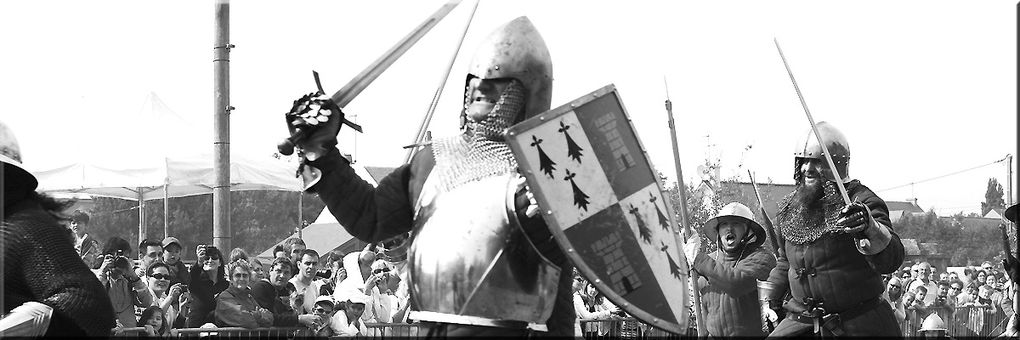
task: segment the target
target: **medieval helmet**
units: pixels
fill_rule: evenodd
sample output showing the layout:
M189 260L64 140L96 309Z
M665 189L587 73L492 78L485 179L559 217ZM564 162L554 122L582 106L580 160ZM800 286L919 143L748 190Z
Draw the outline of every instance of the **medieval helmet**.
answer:
M552 86L552 65L550 56L542 37L527 17L521 16L498 28L487 37L477 50L469 66L465 85L473 78L490 79L515 79L521 82L525 89L526 101L523 117L519 117L515 122L534 116L550 109Z
M754 220L754 216L751 210L746 206L738 202L732 202L722 207L716 216L708 220L705 224L705 234L712 240L718 240L718 229L719 219L723 217L736 217L744 220L748 227L748 235L754 236L750 243L754 245L761 245L766 240L764 228Z
M849 145L844 134L831 124L822 120L816 124L817 129L820 136L832 158L840 177L844 179L848 178L848 165L850 157L850 152ZM798 181L800 174L800 164L805 159L816 159L821 160L826 164L824 168L828 170L828 165L820 145L817 138L812 130L808 129L803 140L797 144L794 152L795 160L794 179Z
M926 317L923 321L921 327L918 331L947 331L945 324L941 317L939 317L937 313L933 313Z
M37 179L23 167L19 144L12 130L4 123L0 121L0 162L2 162L4 167L4 181L5 185L10 186L16 185L25 190L35 190L38 185Z

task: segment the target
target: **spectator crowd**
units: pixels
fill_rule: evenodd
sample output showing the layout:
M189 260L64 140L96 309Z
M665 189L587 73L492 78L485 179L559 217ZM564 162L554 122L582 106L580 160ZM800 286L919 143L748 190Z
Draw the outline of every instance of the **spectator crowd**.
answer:
M894 275L886 275L886 299L891 305L899 322L903 325L904 335L916 335L917 327L925 323L927 319L938 320L928 324L939 324L954 336L981 337L995 336L1003 332L1010 318L1015 318L1015 284L1001 267L994 266L991 261L985 261L979 266L950 271L945 268L941 272L925 261L904 267Z
M111 237L102 243L87 233L90 215L76 210L69 225L76 251L105 288L114 307L116 327L110 331L113 335L167 337L172 329L239 327L248 329L269 328L307 328L306 334L321 336L373 336L377 330L365 324L407 322L408 292L401 264L391 262L378 255L371 245L362 250L345 254L335 251L323 254L307 248L302 240L292 237L274 249L274 259L263 261L250 255L239 247L226 254L212 245L197 245L194 249L198 261L187 265L182 259L187 247L174 237L167 237L161 241L146 239L140 242L134 253L131 243L119 237Z
M174 236L159 241L144 239L134 253L129 241L114 236L102 243L87 233L89 215L76 211L71 217L70 227L76 250L106 289L116 314L116 326L111 333L125 335L168 336L171 329L194 328L241 327L249 329L278 327L307 328L309 334L320 336L372 336L377 331L366 324L407 322L408 294L403 264L388 261L371 247L345 254L335 251L323 254L307 248L301 239L291 238L275 248L273 259L264 261L248 255L243 249L235 248L226 255L211 245L196 245L197 262L188 265L182 259L186 247ZM905 336L914 336L922 326L940 325L956 336L985 337L1000 334L1014 313L1014 284L1004 270L987 261L980 266L938 270L926 262L915 263L885 277L887 289L884 296L893 309ZM593 285L575 272L573 301L577 318L574 332L587 338L647 333L651 327L635 321L596 290Z

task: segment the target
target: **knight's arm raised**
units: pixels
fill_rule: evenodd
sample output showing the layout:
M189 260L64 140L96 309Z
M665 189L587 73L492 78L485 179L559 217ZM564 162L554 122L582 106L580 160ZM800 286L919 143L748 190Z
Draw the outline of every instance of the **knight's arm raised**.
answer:
M357 175L346 159L341 156L338 149L332 148L326 155L308 163L310 174L304 175L307 191L318 194L329 210L352 236L367 242L378 242L411 230L413 218L413 209L409 198L414 186L412 172L431 165L431 149L421 150L410 163L397 168L379 182L379 186L375 187Z

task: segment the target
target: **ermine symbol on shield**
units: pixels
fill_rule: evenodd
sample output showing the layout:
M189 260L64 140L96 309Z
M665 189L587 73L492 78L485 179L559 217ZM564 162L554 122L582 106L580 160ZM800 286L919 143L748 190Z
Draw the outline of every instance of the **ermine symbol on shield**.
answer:
M670 231L668 219L662 212L655 203L658 199L650 191L649 193L650 197L649 202L655 207L659 224L665 231Z
M632 203L628 212L634 216L636 220L638 230L640 236L644 242L651 244L651 232L648 228L641 215L640 209L636 208Z
M566 171L567 176L564 177L564 180L570 181L572 188L573 192L574 204L578 206L578 207L587 211L588 200L589 196L582 191L575 183L574 178L577 174L571 172L568 168Z
M568 157L572 158L579 163L581 163L580 156L581 158L583 149L575 142L567 131L571 126L569 125L565 125L562 120L559 123L560 127L557 132L563 133L566 139L567 149L567 153Z
M681 274L680 269L676 262L672 258L669 254L668 250L669 246L664 242L661 242L663 246L659 249L664 252L668 260L669 265L670 269L670 273L677 279L681 279Z
M556 163L549 158L540 145L544 140L538 138L534 135L532 135L533 142L530 145L538 149L540 165L540 170L551 178L555 178L552 173L555 169Z

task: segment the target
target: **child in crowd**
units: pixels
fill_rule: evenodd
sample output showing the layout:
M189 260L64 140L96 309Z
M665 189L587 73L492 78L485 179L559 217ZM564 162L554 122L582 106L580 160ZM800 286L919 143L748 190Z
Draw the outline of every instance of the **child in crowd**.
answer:
M150 306L143 310L138 321L139 326L145 327L145 335L152 337L164 337L169 335L169 328L163 310L158 306Z

